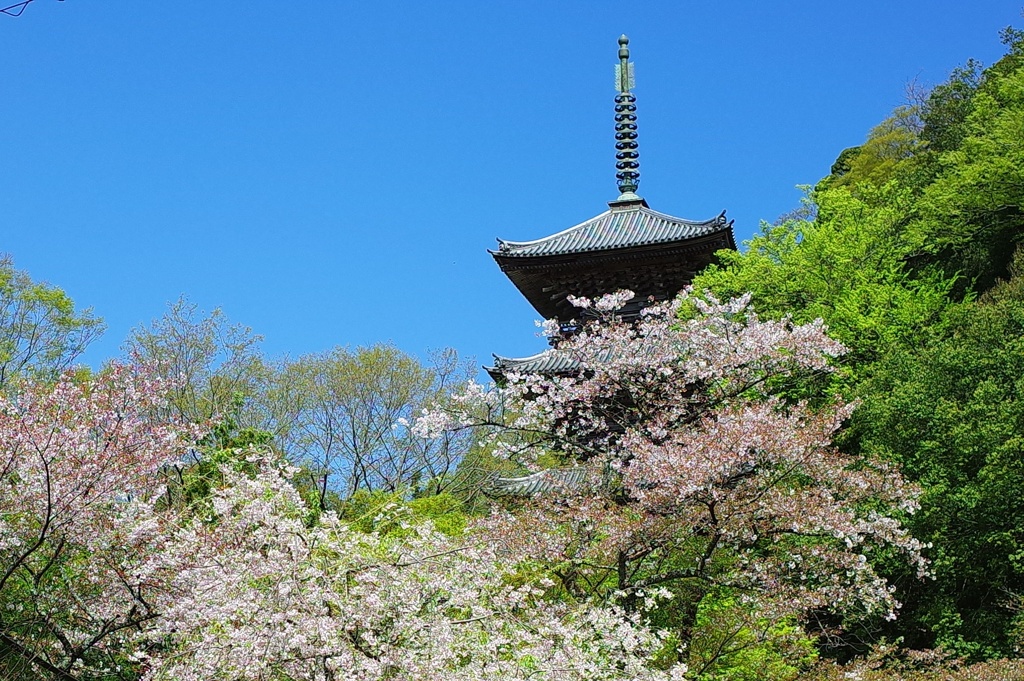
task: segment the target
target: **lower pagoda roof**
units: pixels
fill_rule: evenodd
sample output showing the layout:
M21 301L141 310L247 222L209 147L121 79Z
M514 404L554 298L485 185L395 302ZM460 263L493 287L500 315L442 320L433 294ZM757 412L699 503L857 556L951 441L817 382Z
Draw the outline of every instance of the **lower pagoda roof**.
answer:
M579 364L576 359L566 353L550 349L532 356L521 358L513 358L494 355L494 366L484 368L495 381L500 380L509 373L554 375L573 375L579 370Z
M484 492L492 496L533 496L553 492L583 489L587 481L588 473L586 469L581 467L542 470L529 475L515 478L496 477Z

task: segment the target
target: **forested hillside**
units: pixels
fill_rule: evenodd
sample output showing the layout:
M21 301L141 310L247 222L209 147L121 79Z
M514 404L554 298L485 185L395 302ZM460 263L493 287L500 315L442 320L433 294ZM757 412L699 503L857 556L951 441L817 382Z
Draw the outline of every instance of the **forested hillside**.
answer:
M850 348L828 389L861 401L840 441L844 452L877 456L896 463L923 488L920 511L908 520L915 536L931 545L924 553L932 561L934 580L919 581L906 575L883 555L874 557L893 577L903 608L898 621L857 630L857 641L901 638L908 647L940 647L974 659L1015 655L1022 641L1024 582L1024 410L1021 391L1024 387L1024 202L1024 35L1008 28L1003 35L1008 54L987 69L971 61L944 83L897 110L872 130L865 143L841 153L829 175L808 191L805 209L775 225L768 225L739 253L723 253L721 264L698 277L694 286L728 296L753 291L753 303L762 314L804 321L822 317L832 334Z

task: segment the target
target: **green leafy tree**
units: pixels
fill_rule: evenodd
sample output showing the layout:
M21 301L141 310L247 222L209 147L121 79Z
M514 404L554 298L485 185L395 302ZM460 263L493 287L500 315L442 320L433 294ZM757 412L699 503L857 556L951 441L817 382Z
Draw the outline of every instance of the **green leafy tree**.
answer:
M73 364L91 342L103 332L104 324L89 309L77 311L72 300L60 289L45 283L34 282L26 272L16 269L10 256L1 256L0 261L0 390L6 390L23 378L53 380Z
M921 137L922 125L919 108L910 105L897 108L895 112L872 130L863 145L845 150L832 167L831 186L845 186L856 187L862 184L880 187L899 175L908 162L918 156L925 144Z
M166 506L189 509L208 504L213 492L224 484L224 469L250 475L256 473L256 466L251 462L255 454L265 456L272 448L273 435L266 431L250 427L242 428L238 426L237 417L244 404L244 399L238 394L230 412L219 416L205 435L177 461L166 464L161 470L166 481L164 495Z
M233 428L261 428L266 426L264 416L257 411L253 398L264 391L269 372L258 346L263 339L246 326L230 322L220 308L206 314L184 297L170 305L165 315L148 326L134 329L125 345L126 352L144 362L154 363L163 375L174 380L176 387L170 403L177 414L193 423L205 423L220 417L231 418Z
M456 468L471 444L471 434L463 433L428 442L411 434L408 423L416 413L443 400L454 387L468 379L472 369L451 350L436 353L428 365L387 343L352 350L340 347L326 353L306 355L278 366L271 390L264 396L268 412L272 413L276 442L289 458L304 467L305 484L318 491L316 504L322 511L330 507L332 498L346 500L361 490L408 494L445 492L461 479Z
M973 107L973 97L982 81L983 66L978 61L971 59L962 67L955 69L948 80L932 89L918 104L921 114L922 125L921 138L928 146L929 150L939 153L955 149L959 147L966 133L964 124Z
M880 189L861 188L857 196L846 186L831 187L814 193L818 206L815 219L790 219L779 225L762 224L762 229L741 252L720 251L719 261L694 280L695 290L709 289L719 296L735 296L747 291L752 292L763 315L779 317L788 315L801 324L821 317L827 322L831 334L852 349L844 361L847 371L838 376L848 384L867 373L872 362L896 346L920 344L945 307L952 280L934 271L914 272L907 265L909 251L901 236L912 198L909 192L892 183Z
M979 290L985 290L1007 274L1010 260L1024 233L1024 176L1020 173L1024 163L1024 35L1010 31L1003 35L1011 50L1002 60L985 71L981 82L964 108L969 110L958 129L959 143L942 151L937 158L939 174L924 190L907 233L909 246L928 254L950 273L961 273Z
M1016 651L1020 596L1024 593L1024 485L1024 280L1024 258L1018 258L1015 277L995 287L977 302L957 306L948 313L949 336L935 340L923 348L904 350L885 359L864 389L864 405L854 418L854 433L859 448L899 462L908 475L923 485L922 510L913 521L915 535L933 544L935 582L922 585L906 581L906 609L919 629L903 631L912 645L936 643L955 653L977 658L1008 655Z
M794 618L778 620L753 616L740 604L741 594L722 589L712 594L702 602L697 615L696 634L689 647L689 662L691 673L696 681L795 681L803 670L811 666L818 658L812 637L806 634Z

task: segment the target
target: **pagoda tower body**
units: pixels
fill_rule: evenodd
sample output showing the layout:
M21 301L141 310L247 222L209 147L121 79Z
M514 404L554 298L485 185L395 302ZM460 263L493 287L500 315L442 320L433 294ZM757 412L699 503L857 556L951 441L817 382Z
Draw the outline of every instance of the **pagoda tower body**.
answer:
M636 294L620 313L627 319L638 316L641 309L652 301L663 301L675 297L714 257L716 250L736 248L731 222L724 213L705 221L686 220L653 210L637 193L640 175L637 130L636 99L633 93L633 64L629 62L628 37L619 37L619 62L616 66L617 94L615 98L616 177L620 196L608 204L608 211L545 238L524 242L499 240L498 250L489 252L506 275L544 319L558 319L564 334L573 333L573 321L581 312L569 302L570 296L593 298L627 288ZM528 358L495 357L495 365L486 369L496 380L509 371L524 373L567 373L573 370L569 359L548 350Z

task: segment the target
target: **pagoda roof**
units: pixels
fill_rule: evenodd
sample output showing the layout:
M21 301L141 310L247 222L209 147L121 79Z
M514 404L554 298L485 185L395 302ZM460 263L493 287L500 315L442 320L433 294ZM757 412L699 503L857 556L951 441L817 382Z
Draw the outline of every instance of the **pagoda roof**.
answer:
M513 358L494 355L494 366L484 368L494 379L498 380L509 373L554 375L563 374L572 374L576 372L579 366L578 362L568 354L563 352L558 352L553 349L549 349L537 354L522 358Z
M492 496L534 496L551 492L582 489L586 483L587 475L586 469L582 467L560 468L543 470L526 476L514 478L495 478L485 492Z
M517 242L498 239L499 246L497 251L490 251L496 259L559 256L639 247L692 240L728 229L731 223L725 218L725 212L710 220L698 221L686 220L653 210L642 199L638 201L622 202L612 202L609 210L567 229L547 237L531 241Z

